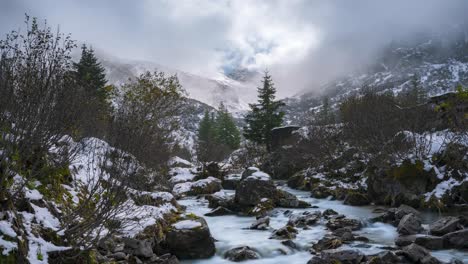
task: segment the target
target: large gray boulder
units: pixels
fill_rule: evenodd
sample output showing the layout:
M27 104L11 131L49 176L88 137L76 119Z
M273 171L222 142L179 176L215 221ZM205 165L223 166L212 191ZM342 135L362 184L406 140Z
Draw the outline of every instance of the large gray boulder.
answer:
M440 219L429 225L429 229L431 234L441 236L446 234L452 232L456 231L462 228L461 224L460 223L460 218L451 216L447 216Z
M403 248L402 253L402 254L414 263L429 264L437 264L441 263L441 262L432 256L428 250L420 246L413 243L413 244L410 245Z
M446 248L450 248L467 249L468 247L468 229L465 229L457 231L446 234L442 237L444 241L444 245Z
M352 230L359 230L362 226L362 222L356 219L342 218L331 218L331 220L330 218L326 224L326 227L332 231L337 229L347 227L351 229Z
M140 257L149 258L153 256L153 240L151 239L144 240L140 240L132 238L123 238L124 245L124 252L135 256Z
M412 213L406 215L401 219L399 224L397 228L397 232L402 235L409 235L416 234L422 231L423 229L421 225L421 221L420 218L416 216Z
M236 190L235 199L236 203L242 206L255 206L260 202L262 198L269 198L276 201L277 191L276 187L268 174L261 172L255 172L254 174L247 177L240 182Z
M215 245L206 221L202 218L195 219L188 219L177 222L172 225L166 236L166 242L169 252L181 259L192 259L209 258L215 254Z

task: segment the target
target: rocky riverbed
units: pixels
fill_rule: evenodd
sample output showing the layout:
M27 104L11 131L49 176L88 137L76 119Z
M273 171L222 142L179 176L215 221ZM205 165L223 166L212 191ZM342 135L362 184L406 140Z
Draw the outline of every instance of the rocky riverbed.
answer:
M379 217L386 209L381 207L367 206L351 206L335 200L310 198L310 192L294 190L278 183L280 189L285 190L311 205L311 208L275 208L268 213L269 223L267 227L262 230L249 229L258 220L253 216L224 215L218 216L205 216L212 235L215 239L216 251L215 255L208 259L183 261L182 263L229 263L233 260L245 260L249 263L308 263L330 263L328 262L313 262L311 257L343 252L349 254L358 252L359 255L343 256L354 259L342 263L360 263L360 257L369 259L373 257L362 257L392 252L399 254L406 254L394 243L399 239L398 227L381 221L371 221L371 219ZM339 229L340 225L334 228L329 225L330 218L323 216L326 211L336 213L345 219L355 219L363 227L349 233L355 238L347 239L340 237L334 241L331 229ZM296 225L294 235L274 238L275 231L285 227L296 216L318 212L322 215L313 225ZM431 250L430 254L438 260L447 263L468 263L468 252L454 249L445 249L441 250ZM206 198L185 197L178 202L187 207L186 211L202 216L212 211ZM429 223L440 217L432 213L420 214L422 230L418 230L420 234L428 233ZM223 190L225 196L235 196L235 191ZM408 263L436 263L438 262L424 262L416 259L412 262L409 259ZM232 253L238 253L237 259L232 257ZM391 263L389 262L374 262L378 263ZM463 262L452 262L457 260Z

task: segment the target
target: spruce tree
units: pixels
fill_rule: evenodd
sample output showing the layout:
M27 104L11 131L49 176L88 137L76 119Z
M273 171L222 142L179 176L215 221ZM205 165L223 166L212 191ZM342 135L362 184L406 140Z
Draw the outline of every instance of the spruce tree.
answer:
M87 88L90 95L94 95L98 96L102 100L106 99L105 86L107 82L105 74L105 69L101 64L96 57L92 48L88 48L86 45L82 45L82 50L81 57L79 62L74 64L75 72L76 70L77 77Z
M79 130L83 136L94 136L105 137L105 136L110 119L110 105L107 100L109 87L106 87L105 69L98 60L95 55L93 49L89 48L83 44L82 49L81 57L78 63L74 63L74 72L76 79L81 85L83 89L81 94L87 113L83 113L82 118L80 121L80 128Z
M216 138L217 142L221 145L227 146L230 151L234 150L238 148L240 144L240 133L231 115L227 110L222 102L218 110L218 114L216 120Z
M270 151L272 142L271 135L271 130L276 127L281 126L282 122L283 122L284 112L281 111L281 107L285 104L279 100L275 100L275 95L276 91L271 77L266 71L262 83L263 85L257 88L258 94L258 104L250 104L251 110L246 116L245 120L247 124L244 129L244 134L245 138L257 143L266 145L267 150Z
M198 160L203 161L207 161L212 160L216 137L215 132L215 127L214 118L213 114L210 114L208 110L206 110L202 119L199 125L198 135L198 139L197 152Z

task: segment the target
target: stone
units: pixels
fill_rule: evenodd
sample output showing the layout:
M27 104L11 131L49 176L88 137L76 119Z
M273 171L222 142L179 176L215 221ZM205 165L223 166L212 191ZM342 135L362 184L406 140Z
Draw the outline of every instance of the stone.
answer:
M224 255L225 258L231 261L238 262L249 260L258 259L260 258L260 254L255 251L251 248L247 246L242 246L244 247L239 247L228 250Z
M274 231L270 239L293 239L297 236L296 235L298 232L294 227L287 225Z
M444 247L449 248L465 249L468 248L468 229L464 229L457 231L446 234L442 236L444 243Z
M331 190L324 186L317 186L316 188L312 189L311 193L311 197L313 197L319 199L327 198L328 197L333 196L333 192Z
M338 213L332 209L327 209L323 211L322 215L326 218L327 218L328 220L329 216L334 215L338 215Z
M285 241L281 241L281 245L282 244L287 247L294 250L300 250L300 247L295 243L291 240L283 240Z
M179 229L172 227L166 235L166 241L167 247L170 253L176 256L180 259L191 259L208 258L214 255L215 251L215 247L214 240L211 235L210 231L206 222L203 218L199 218L191 220L201 224L201 226L195 228L183 229Z
M429 228L430 234L435 235L441 236L451 232L457 231L457 230L461 229L460 218L451 216L447 216L440 219L429 225Z
M123 238L123 243L125 244L124 251L125 253L133 255L140 257L149 258L154 254L152 249L153 245L153 240L148 239L146 240L140 240L132 238Z
M277 198L276 205L280 207L289 208L306 208L310 206L310 204L306 202L302 201L301 201L294 195L286 191L282 190L277 190Z
M369 264L392 264L401 263L399 259L393 252L389 251L384 251L374 256L370 257L368 262L365 263Z
M409 235L416 234L422 231L423 229L421 225L421 221L420 218L416 216L412 213L406 215L401 219L399 224L397 228L397 232L402 235Z
M313 225L317 223L320 219L321 215L320 211L312 212L307 211L300 214L293 214L289 216L288 225L294 226L297 227L303 227Z
M256 222L251 225L249 229L260 230L267 230L269 228L270 218L267 216L263 217L261 217L256 220Z
M241 179L241 175L235 174L232 174L224 176L222 183L222 187L225 189L230 190L235 190L237 187Z
M440 250L444 248L444 241L442 237L433 236L429 235L423 235L419 236L419 235L415 237L414 243L423 247L430 250Z
M249 176L241 181L236 189L235 200L236 203L242 206L256 206L260 202L262 198L268 198L274 200L277 194L277 190L272 180L267 177L257 177Z
M348 192L345 197L344 201L344 205L345 204L356 206L360 206L369 205L370 203L370 201L367 195L367 194L356 191L348 191Z
M339 251L327 252L322 252L321 257L321 258L330 260L332 264L337 262L335 261L340 261L337 263L346 264L356 264L361 263L364 259L365 258L364 254L359 251L355 250L343 250Z
M312 247L315 251L319 252L324 250L335 249L339 247L343 244L343 242L339 237L327 235L322 238L316 243L313 244Z
M358 230L362 227L362 223L359 220L346 218L330 218L326 224L327 228L333 231L334 230L345 227L349 227L352 230Z
M402 253L404 256L410 260L415 263L436 264L441 262L431 256L430 252L426 249L420 246L413 243L413 244L410 245L403 248Z
M205 214L205 216L218 216L229 215L234 214L234 212L224 207L222 207L220 206Z
M408 235L406 236L400 236L396 238L395 243L396 245L400 247L404 247L409 245L415 242L416 238L416 235Z

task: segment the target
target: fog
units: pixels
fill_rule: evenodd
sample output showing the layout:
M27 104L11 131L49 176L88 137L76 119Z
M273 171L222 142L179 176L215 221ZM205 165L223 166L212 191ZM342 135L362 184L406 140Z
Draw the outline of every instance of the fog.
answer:
M0 11L0 32L2 36L11 30L24 28L24 13L44 19L53 27L59 25L62 32L71 33L73 38L118 57L135 60L146 60L203 76L217 78L224 71L239 67L259 71L268 68L272 74L281 97L292 95L302 90L313 90L340 75L351 72L373 60L380 49L393 40L409 39L421 32L446 32L447 28L466 25L467 19L468 1L458 0L418 0L414 1L400 0L377 1L369 0L347 1L278 0L266 1L188 0L184 1L156 0L127 1L105 0L100 1L84 0L79 1L25 0L1 0Z

